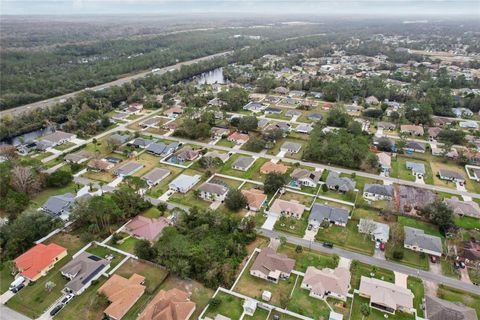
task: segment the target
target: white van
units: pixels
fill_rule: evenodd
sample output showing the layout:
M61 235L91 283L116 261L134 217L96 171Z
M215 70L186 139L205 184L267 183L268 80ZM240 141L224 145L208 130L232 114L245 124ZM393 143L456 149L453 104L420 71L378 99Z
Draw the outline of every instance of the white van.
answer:
M9 289L11 290L16 288L25 282L26 279L22 276L20 276L16 278L10 285Z

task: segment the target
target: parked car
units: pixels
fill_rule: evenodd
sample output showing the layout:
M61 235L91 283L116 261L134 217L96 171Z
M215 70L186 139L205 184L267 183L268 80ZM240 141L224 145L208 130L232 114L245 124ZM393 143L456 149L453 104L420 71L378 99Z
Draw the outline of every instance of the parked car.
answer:
M21 283L21 284L11 289L12 292L15 293L19 292L21 289L25 287L25 283Z
M454 262L454 267L455 269L459 269L461 267L459 262L457 261Z
M307 229L310 231L311 229L312 231L313 226L310 224L309 224Z
M381 251L385 251L385 243L382 242L380 245L380 249Z
M380 242L378 241L375 242L375 247L376 249L380 249Z
M437 261L437 257L432 255L430 255L430 260L432 263L436 263Z
M333 248L333 243L329 242L324 242L322 243L323 247L329 248Z
M55 316L64 306L63 304L59 304L53 308L50 312L50 316Z
M465 269L465 265L464 261L459 261L460 267L461 269Z
M10 291L15 292L17 291L12 291L16 288L21 285L25 283L26 279L22 276L19 276L10 284L9 289Z
M68 303L74 298L74 294L69 294L65 296L61 301L62 304L66 305Z

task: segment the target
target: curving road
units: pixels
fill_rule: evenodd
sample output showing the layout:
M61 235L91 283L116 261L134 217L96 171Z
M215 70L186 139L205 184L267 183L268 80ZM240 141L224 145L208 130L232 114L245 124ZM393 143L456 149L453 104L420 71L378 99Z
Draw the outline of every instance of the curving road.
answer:
M0 111L0 117L9 115L13 116L17 116L23 113L32 111L39 108L47 108L76 95L85 90L80 90L74 92L40 101L10 109L2 111ZM162 68L155 72L156 75L164 74L169 71L180 69L182 66L194 64L203 61L230 54L233 51L227 51L195 59L178 63L173 65ZM146 76L147 75L152 73L150 69L149 71L145 71L118 79L111 82L106 83L93 87L87 89L89 90L98 91L109 87L121 85Z

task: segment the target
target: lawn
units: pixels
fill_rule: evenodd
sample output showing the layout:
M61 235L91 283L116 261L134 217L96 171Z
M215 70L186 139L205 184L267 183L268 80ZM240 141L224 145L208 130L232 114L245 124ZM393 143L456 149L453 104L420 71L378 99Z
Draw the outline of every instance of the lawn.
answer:
M220 314L234 320L240 319L243 312L243 304L244 300L223 292L219 292L215 297L216 299L220 300L220 304L215 307L209 306L204 315L205 316L213 319L217 314Z
M42 191L37 194L31 198L31 206L35 208L37 208L41 206L52 196L59 195L67 193L76 193L76 186L73 182L62 188L49 188Z
M439 259L440 265L441 263L442 274L449 277L457 279L460 279L460 275L453 265L453 261L443 257Z
M2 294L8 290L11 283L14 279L13 275L11 273L11 268L10 268L3 263L1 264L0 265L0 294Z
M165 178L157 185L151 188L147 191L147 195L157 198L161 196L163 194L169 189L168 184L172 181L181 173L183 169L176 167L170 166L166 167L166 166L159 165L158 167L169 170L171 173Z
M198 187L198 186L193 189L189 191L185 194L177 192L169 198L169 201L187 206L191 207L194 206L201 208L207 208L210 206L211 202L206 201L201 198L200 197L195 195L195 193L194 189Z
M466 216L462 217L455 216L454 221L456 226L466 229L480 229L480 219L475 218Z
M395 279L394 272L390 270L381 268L363 263L355 260L353 260L350 268L351 274L351 287L354 289L359 289L361 276L369 277L373 277L379 279L389 282L394 283Z
M386 313L380 311L369 307L370 313L368 316L363 316L361 312L362 305L369 305L369 299L361 297L357 294L355 294L353 302L351 314L356 316L351 319L374 320L382 320L386 319L385 315ZM395 315L388 314L388 319L397 320L414 320L415 316L412 314L408 314L397 311Z
M290 191L287 191L279 197L283 200L290 201L292 200L304 205L307 208L311 206L315 198L313 196L309 196ZM308 213L304 213L305 216Z
M287 309L293 312L316 319L322 318L327 319L330 313L330 309L326 302L317 298L313 298L309 296L309 291L300 287L303 280L303 278L299 276L294 290L289 300Z
M387 223L386 222L383 217L383 216L380 215L378 211L370 209L360 208L355 208L353 211L352 216L352 220L368 219L383 223Z
M257 307L257 308L253 316L251 316L245 315L243 319L252 320L266 320L268 316L269 312L267 310Z
M365 236L365 235L358 232L357 221L349 220L346 227L336 226L338 225L332 225L325 229L320 228L316 236L316 240L322 242L326 241L331 242L339 246L349 250L369 255L373 255L374 249L374 243L369 236Z
M281 216L274 225L274 229L283 232L291 234L299 237L303 237L308 224L308 217L305 213L301 219L291 218L292 217Z
M64 151L65 150L73 147L77 145L76 144L71 142L67 142L62 144L61 144L54 147L54 149L61 151Z
M477 274L477 273L474 268L468 268L468 272L470 280L474 283L480 284L480 274Z
M68 253L73 255L75 253L82 248L85 244L81 241L79 236L71 233L60 232L46 240L45 240L44 244L54 243L60 245L65 248L66 248Z
M255 179L258 173L260 168L263 164L270 160L263 158L259 158L255 160L255 161L247 171L236 170L231 167L234 161L241 157L249 157L249 156L238 154L233 154L230 158L225 164L219 171L219 173L245 179Z
M86 251L99 257L104 258L109 255L112 255L113 257L110 262L110 268L109 270L113 269L120 261L124 259L124 256L105 247L93 244L93 245L89 247Z
M158 218L162 216L162 214L156 207L152 207L148 209L143 213L142 212L142 216L149 218Z
M225 138L223 138L219 140L216 144L217 146L221 146L229 148L232 148L236 145L233 142L229 141Z
M125 238L124 239L122 243L118 243L116 244L109 243L110 246L120 249L120 250L134 254L135 249L134 251L135 246L139 241L138 239L125 233L121 233L121 236Z
M411 290L414 295L414 307L417 311L417 315L421 317L423 317L424 312L422 308L422 302L424 297L424 293L425 289L423 283L421 279L415 277L409 276L407 279L407 288Z
M97 172L93 171L86 171L82 176L82 177L93 180L105 183L109 183L113 181L115 178L115 177L111 172L107 171L101 171Z
M476 310L477 315L480 315L480 295L478 295L443 285L439 285L437 292L437 296L442 299L453 302L459 302Z
M441 234L436 225L413 218L405 216L398 216L397 220L401 225L423 230L427 234L436 236L441 237L445 237Z
M211 179L214 181L220 181L227 185L231 189L238 189L238 188L242 183L242 181L235 180L221 177L217 176L215 176L215 177Z
M429 271L429 266L428 255L424 253L417 252L404 248L403 245L396 245L392 243L389 243L386 245L385 256L387 260L394 261L411 267L418 268ZM393 251L399 251L403 252L403 258L399 260L393 258Z
M280 138L276 143L273 148L272 148L267 151L267 154L273 155L277 155L280 151L282 145L286 142L292 142L297 143L303 145L298 153L287 153L286 152L285 157L299 160L302 159L303 153L307 144L308 143L304 140L292 138Z
M271 304L282 307L281 302L285 302L289 297L294 285L296 275L291 275L287 280L281 280L276 284L260 278L252 276L249 272L257 255L255 252L255 257L251 259L250 263L240 277L240 279L234 289L235 291L254 298L260 301L262 300L262 293L266 290L272 292L272 297L269 304Z
M411 159L407 157L397 156L397 158L392 160L392 169L389 176L396 178L409 181L415 181L415 176L412 175L412 171L406 168L406 161L410 161L424 164L425 168L425 173L424 180L426 184L433 184L433 175L432 170L428 162L421 160L415 159Z
M308 266L313 266L320 269L327 267L328 268L336 268L338 264L339 258L337 255L332 255L316 251L309 250L305 248L299 253L296 252L294 245L286 244L281 246L278 250L278 252L286 254L291 258L295 260L295 270L302 272L305 272Z

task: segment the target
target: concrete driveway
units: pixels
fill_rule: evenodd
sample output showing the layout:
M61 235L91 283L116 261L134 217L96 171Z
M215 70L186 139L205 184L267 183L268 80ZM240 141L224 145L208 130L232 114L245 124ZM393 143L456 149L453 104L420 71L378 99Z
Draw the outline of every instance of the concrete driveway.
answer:
M273 228L276 222L279 217L275 215L271 215L269 214L267 218L267 219L262 226L263 229L269 230L273 230Z
M169 198L175 193L171 190L168 190L158 198L159 200L165 202L169 200Z
M305 234L303 238L303 239L309 241L315 241L315 237L318 231L318 229L313 228L310 230L309 231L307 227L307 231L306 229Z
M407 288L407 281L408 275L398 272L394 271L395 279L395 284L403 288Z
M7 291L0 296L0 303L3 304L4 304L16 294L14 293L9 290Z

